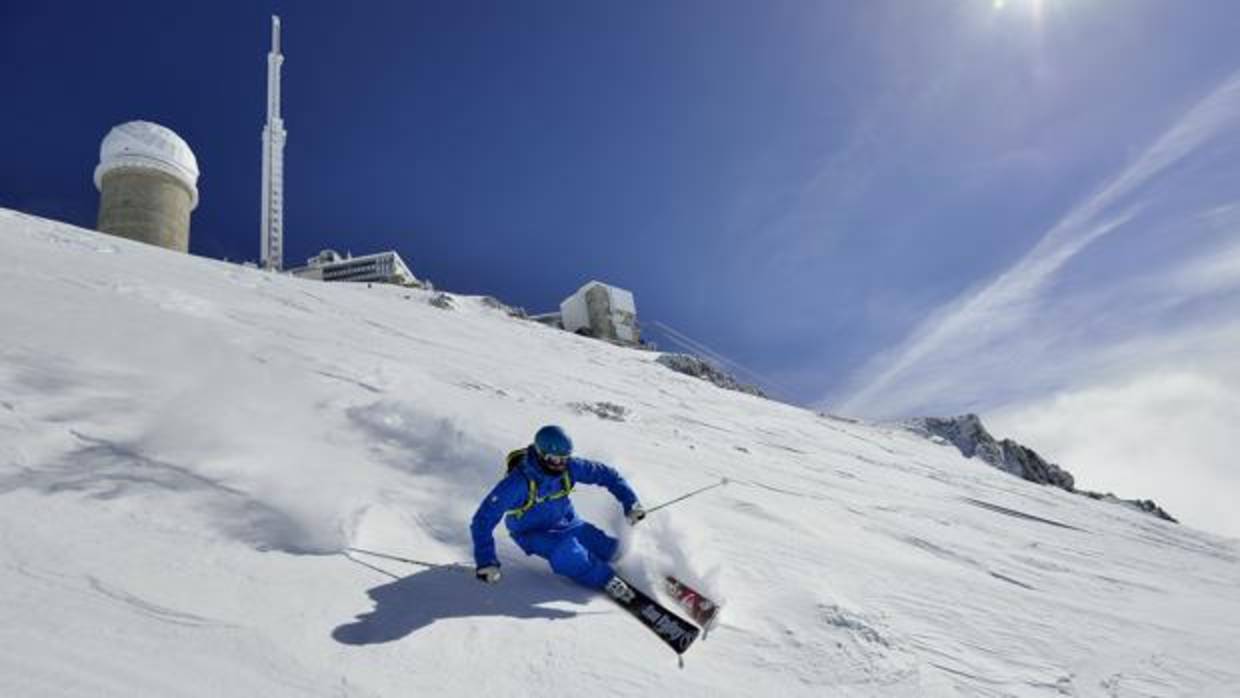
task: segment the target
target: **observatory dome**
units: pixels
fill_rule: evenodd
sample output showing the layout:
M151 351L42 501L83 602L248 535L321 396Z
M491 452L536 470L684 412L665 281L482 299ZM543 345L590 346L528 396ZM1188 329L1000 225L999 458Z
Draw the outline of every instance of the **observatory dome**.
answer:
M156 123L145 121L132 121L113 127L102 142L100 150L100 162L93 175L96 187L102 189L101 181L104 175L113 170L132 167L158 170L180 180L188 189L191 196L191 209L197 206L198 200L197 182L199 171L196 157L186 142L173 131Z

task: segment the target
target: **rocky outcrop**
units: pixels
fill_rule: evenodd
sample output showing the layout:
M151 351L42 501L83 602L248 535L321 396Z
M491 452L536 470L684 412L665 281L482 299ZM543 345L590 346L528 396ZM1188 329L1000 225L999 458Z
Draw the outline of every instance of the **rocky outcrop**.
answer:
M666 353L659 356L656 361L660 364L674 371L708 381L722 388L753 395L764 398L769 397L757 387L741 383L729 374L702 360L690 355L684 354Z
M593 414L602 419L610 421L624 422L630 412L629 409L621 405L605 401L600 401L593 403L575 402L568 405L571 408L582 414Z
M1078 491L1076 492L1093 499L1115 503L1130 507L1168 521L1178 523L1178 520L1174 518L1152 500L1132 499L1122 499L1111 493L1101 493L1090 491Z
M965 457L976 457L1000 469L1029 481L1074 491L1074 479L1071 473L1043 459L1034 451L1010 439L998 441L986 430L978 416L973 413L951 418L922 418L909 421L908 426L924 435L943 439L956 446Z
M445 310L455 310L454 298L449 294L440 292L435 295L428 300L428 303L433 306Z
M954 446L966 457L976 457L1004 471L1035 483L1053 486L1098 500L1111 501L1129 506L1171 522L1179 522L1151 500L1126 500L1109 493L1105 494L1075 489L1075 480L1071 473L1057 465L1046 461L1031 449L1010 439L997 440L986 430L977 414L966 414L951 418L917 418L904 423L907 428L932 440L949 443Z
M479 300L485 306L489 308L501 311L511 317L522 319L530 319L524 308L515 306L509 306L493 296L481 296Z

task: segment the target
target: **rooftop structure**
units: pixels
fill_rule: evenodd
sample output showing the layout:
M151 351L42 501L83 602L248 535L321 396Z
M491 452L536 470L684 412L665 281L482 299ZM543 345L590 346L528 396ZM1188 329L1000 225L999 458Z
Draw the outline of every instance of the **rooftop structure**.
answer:
M324 250L317 255L308 259L306 266L289 270L292 274L304 278L326 281L371 282L401 284L417 284L417 280L396 251L390 251L355 257L351 255L343 256L333 250Z
M591 281L582 287L573 295L563 301L560 307L560 321L565 330L600 338L636 344L640 342L634 297L631 292L596 281Z

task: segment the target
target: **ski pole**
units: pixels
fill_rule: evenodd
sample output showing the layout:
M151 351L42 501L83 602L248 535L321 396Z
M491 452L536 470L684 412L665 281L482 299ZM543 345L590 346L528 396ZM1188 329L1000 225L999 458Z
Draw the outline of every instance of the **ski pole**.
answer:
M345 547L346 551L356 552L410 564L419 565L431 568L466 568L463 564L454 562L450 563L437 563L398 556L380 552L352 547Z
M729 483L728 478L724 477L717 483L703 487L665 502L646 510L647 515L666 507L711 489L725 485Z

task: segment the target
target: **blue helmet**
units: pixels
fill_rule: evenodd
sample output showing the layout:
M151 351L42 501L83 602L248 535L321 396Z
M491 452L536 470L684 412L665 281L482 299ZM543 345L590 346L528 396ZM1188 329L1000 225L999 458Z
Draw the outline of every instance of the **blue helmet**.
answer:
M539 429L535 436L534 445L541 456L555 456L566 457L571 455L573 447L571 439L561 427L554 425L548 425Z

